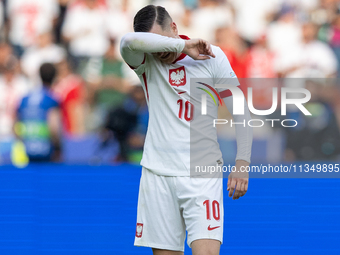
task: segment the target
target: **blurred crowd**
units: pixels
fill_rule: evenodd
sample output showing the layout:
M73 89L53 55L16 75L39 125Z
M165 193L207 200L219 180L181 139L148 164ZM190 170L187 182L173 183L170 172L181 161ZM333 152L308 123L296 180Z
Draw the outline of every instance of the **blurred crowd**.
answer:
M120 38L126 33L132 31L132 23L135 13L146 4L162 5L167 9L178 27L180 34L203 38L220 47L228 57L235 72L239 78L299 78L324 79L319 81L294 83L294 86L303 86L313 89L318 97L312 102L319 102L332 119L336 129L340 123L339 87L336 80L340 73L340 0L137 0L1 0L0 5L0 142L15 139L19 137L34 141L30 146L34 154L50 151L41 142L42 137L49 139L54 147L58 147L56 140L66 137L79 137L92 132L100 132L104 144L110 139L117 139L121 152L117 160L138 160L142 149L148 121L148 114L143 92L138 79L123 61L119 53ZM263 100L267 86L256 86L258 97L255 101L258 108L269 108L271 100ZM51 63L55 69L55 74L49 84L44 84L43 78L48 72L51 76L51 66L42 68L44 63ZM287 154L290 159L299 158L299 153L292 148ZM50 116L50 108L57 108L59 117ZM50 132L59 124L61 132ZM38 108L35 114L27 114ZM325 150L333 150L330 144ZM49 103L44 103L45 98L49 98ZM319 113L324 117L324 113L319 109Z

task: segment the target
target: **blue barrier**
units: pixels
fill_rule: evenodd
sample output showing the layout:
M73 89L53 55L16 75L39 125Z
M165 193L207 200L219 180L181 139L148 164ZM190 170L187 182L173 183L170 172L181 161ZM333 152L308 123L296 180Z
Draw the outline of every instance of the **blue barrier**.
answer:
M149 248L133 247L136 219L136 212L139 180L141 171L140 167L125 164L117 166L73 166L49 164L45 165L31 165L25 169L16 169L10 166L1 166L0 171L0 255L46 255L63 255L145 254L152 254ZM339 242L340 238L340 179L251 179L247 196L235 201L229 199L225 191L225 231L221 254L323 254L340 254ZM190 248L186 247L186 254L191 254Z

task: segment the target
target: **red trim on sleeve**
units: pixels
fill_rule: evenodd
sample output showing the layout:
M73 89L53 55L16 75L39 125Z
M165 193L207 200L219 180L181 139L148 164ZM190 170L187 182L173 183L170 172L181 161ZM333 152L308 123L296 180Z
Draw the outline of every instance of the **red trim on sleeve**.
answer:
M184 35L179 35L180 38L186 40L190 40L190 38L188 36Z
M219 92L221 98L226 98L232 96L232 94L230 90L228 90L230 89ZM240 85L236 86L239 87L240 87Z
M142 75L145 87L147 95L147 99L149 102L149 96L147 84L146 74L144 72Z
M183 53L171 64L175 64L178 60L179 61L183 59L187 56L187 55Z
M183 59L187 56L187 55L183 53L171 64L175 64L178 60L179 61ZM190 38L188 36L184 35L179 35L180 38L184 40L190 40Z

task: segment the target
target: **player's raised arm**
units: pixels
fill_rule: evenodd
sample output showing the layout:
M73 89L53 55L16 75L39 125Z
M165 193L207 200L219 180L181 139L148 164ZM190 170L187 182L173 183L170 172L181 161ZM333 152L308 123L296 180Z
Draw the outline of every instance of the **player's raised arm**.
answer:
M176 24L169 15L164 8L159 8L148 6L148 7L141 9L136 15L134 19L134 33L129 33L124 36L121 41L121 54L125 61L131 66L135 68L141 65L144 61L145 53L154 53L154 56L164 63L170 64L175 61L182 52L196 60L200 60L209 59L210 57L215 57L212 51L209 43L201 39L184 40L180 38Z
M154 53L171 52L180 53L183 51L185 44L185 40L178 38L173 38L153 33L145 32L135 32L126 34L122 39L120 48L122 56L127 63L132 66L136 67L143 63L144 57L144 53Z

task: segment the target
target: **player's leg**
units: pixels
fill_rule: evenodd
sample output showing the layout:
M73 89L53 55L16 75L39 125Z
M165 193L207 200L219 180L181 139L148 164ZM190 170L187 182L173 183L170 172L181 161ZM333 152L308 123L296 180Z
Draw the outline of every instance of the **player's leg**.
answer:
M168 177L156 175L143 167L138 200L137 221L135 241L135 246L142 246L149 247L154 249L154 254L184 254L182 253L170 253L170 251L180 252L184 252L185 230L185 225L182 217L177 198L173 180L176 177Z
M217 240L209 239L200 239L196 240L191 243L192 253L194 255L219 255L220 248L221 242Z
M185 254L181 251L174 251L166 250L156 249L152 249L153 251L153 255L182 255Z
M224 215L223 206L223 179L219 178L189 178L185 180L186 177L178 177L182 185L177 185L179 191L180 205L183 211L183 216L188 234L188 238L187 240L189 247L191 247L194 255L210 255L208 254L218 255L223 238L223 219Z

